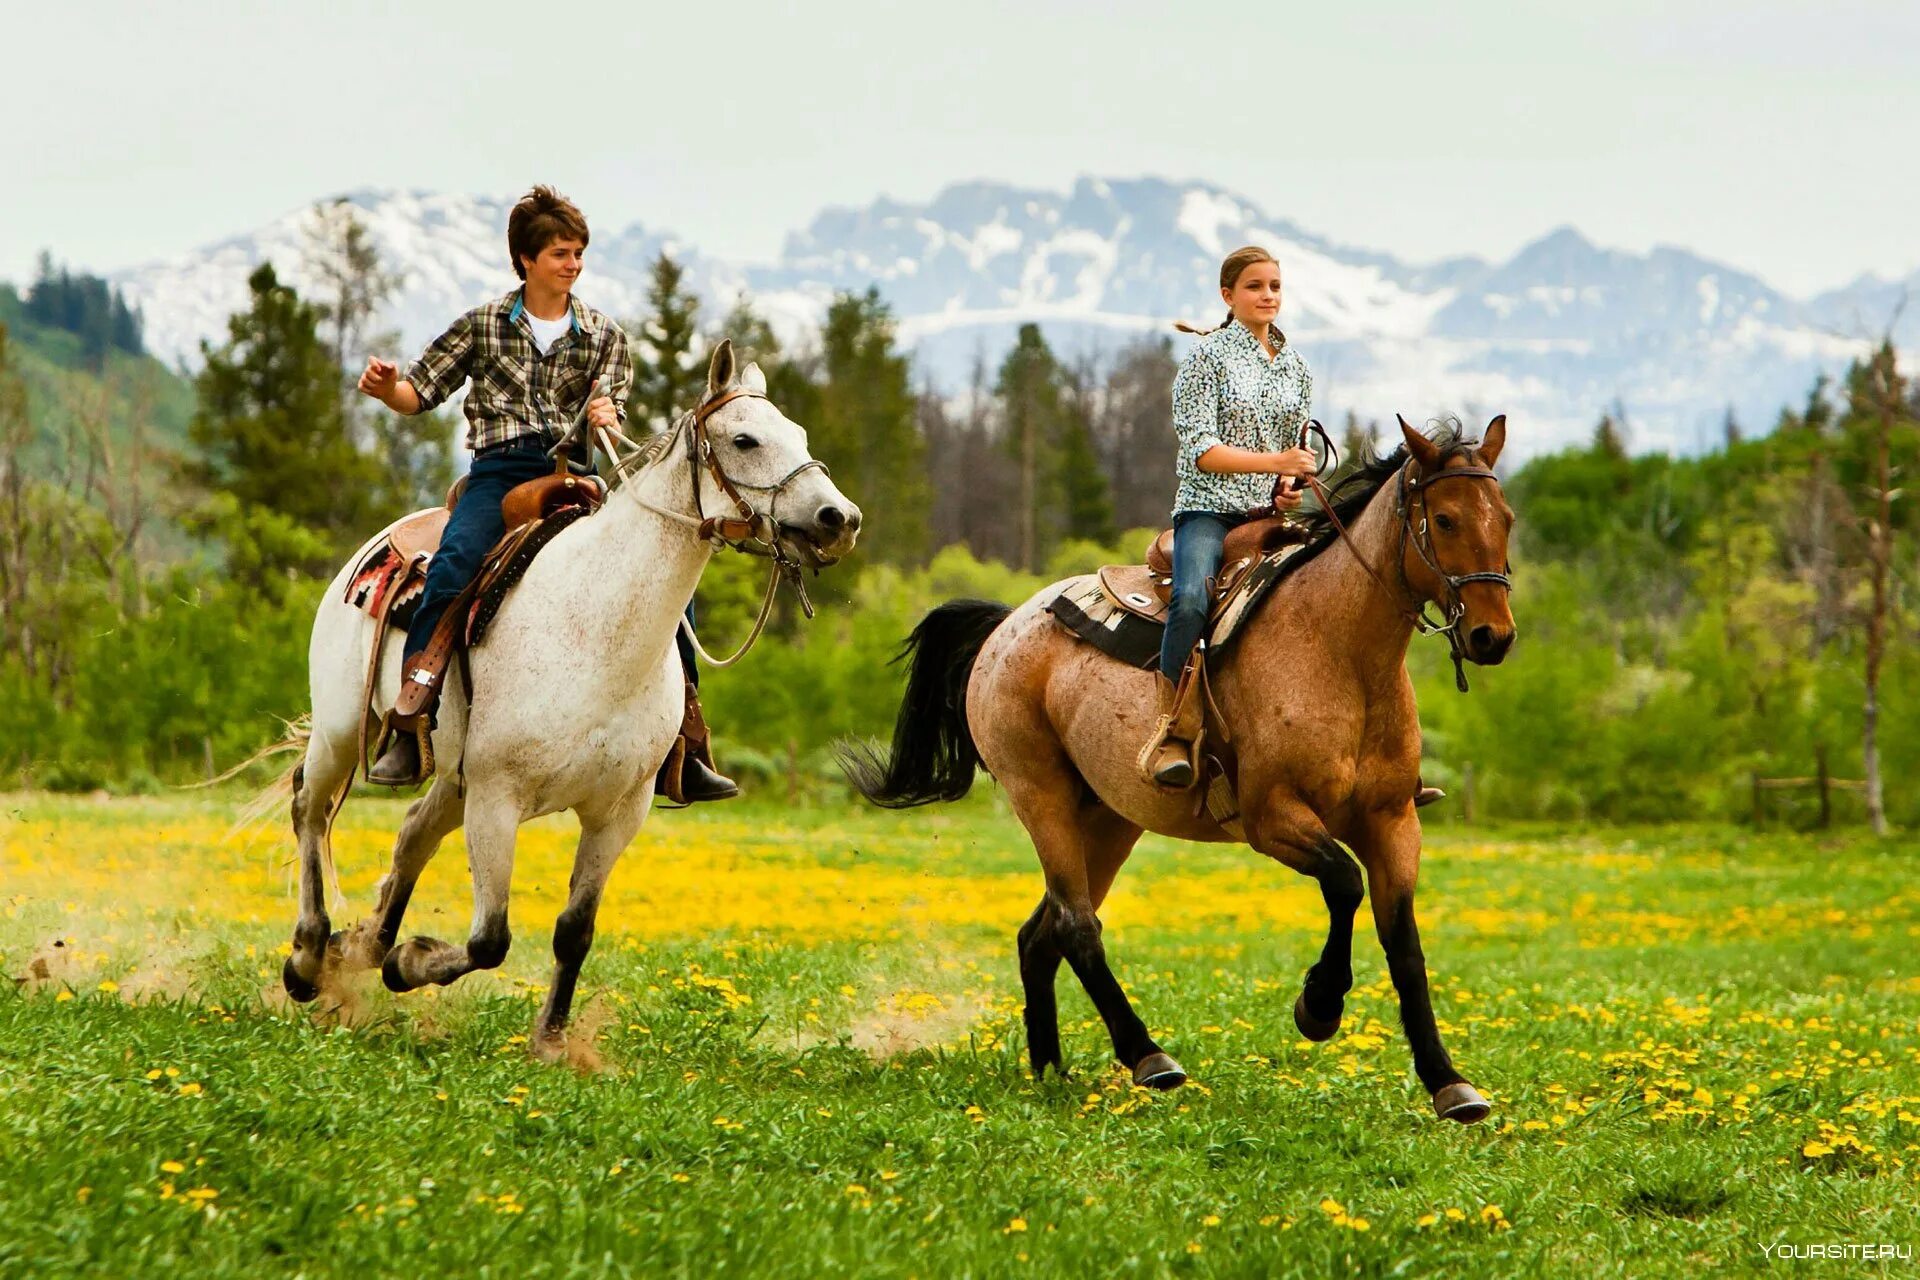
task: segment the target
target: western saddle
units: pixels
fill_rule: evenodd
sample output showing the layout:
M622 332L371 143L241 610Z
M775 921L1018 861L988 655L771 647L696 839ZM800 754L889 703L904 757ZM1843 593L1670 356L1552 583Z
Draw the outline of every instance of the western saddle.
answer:
M467 648L477 643L504 596L541 548L566 526L604 503L607 487L596 475L573 475L562 450L553 473L515 486L501 501L507 531L488 552L473 580L447 607L418 661L432 679L404 681L393 707L376 727L371 711L386 639L391 627L404 624L419 600L428 568L467 484L464 476L451 485L444 505L415 513L397 522L364 558L349 584L347 599L374 617L376 626L366 680L361 750L362 771L372 780L371 760L383 753L394 733L413 733L418 744L418 774L409 783L421 782L434 773L431 710L448 663L458 655L464 668Z

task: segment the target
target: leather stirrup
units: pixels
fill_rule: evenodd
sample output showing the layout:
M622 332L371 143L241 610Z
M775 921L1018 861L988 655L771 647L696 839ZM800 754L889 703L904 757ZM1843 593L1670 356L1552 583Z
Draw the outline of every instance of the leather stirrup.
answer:
M1162 714L1139 759L1139 769L1151 784L1166 790L1185 791L1201 778L1200 761L1205 731L1204 706L1200 691L1206 646L1203 639L1189 655L1177 686L1161 675L1156 679L1161 697Z

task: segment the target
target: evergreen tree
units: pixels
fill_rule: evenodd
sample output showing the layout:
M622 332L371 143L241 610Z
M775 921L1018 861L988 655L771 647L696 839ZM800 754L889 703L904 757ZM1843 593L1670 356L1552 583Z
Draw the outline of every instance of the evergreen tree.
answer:
M841 293L830 303L821 334L821 377L817 418L810 425L815 455L829 463L843 491L867 513L867 526L884 532L862 550L877 561L915 565L926 558L931 500L924 441L919 433L908 358L896 350L893 313L873 287L862 294Z
M318 310L278 281L271 264L263 264L249 277L250 309L229 318L229 340L219 348L202 342L205 367L195 381L200 405L189 432L201 455L193 470L202 483L235 499L244 508L262 508L342 544L371 527L370 500L381 476L343 428L338 391L339 371L318 332Z
M654 263L648 294L651 316L638 325L630 346L634 375L628 401L629 419L657 431L670 425L678 414L694 408L706 381L696 350L698 301L683 286L684 269L663 251Z
M1001 446L1015 462L1017 480L1018 564L1029 572L1039 572L1061 536L1075 531L1075 520L1084 519L1111 530L1111 504L1105 493L1105 480L1087 438L1087 425L1073 413L1066 374L1035 323L1020 327L1016 344L1001 366L995 388L1002 423Z

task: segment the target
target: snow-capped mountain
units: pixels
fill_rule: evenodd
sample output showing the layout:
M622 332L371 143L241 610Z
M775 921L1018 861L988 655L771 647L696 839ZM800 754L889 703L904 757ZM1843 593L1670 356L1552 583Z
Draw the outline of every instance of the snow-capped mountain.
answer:
M1221 309L1212 286L1220 257L1241 243L1265 244L1282 263L1286 292L1282 323L1316 372L1318 416L1423 419L1444 411L1513 417L1517 449L1529 453L1584 436L1604 407L1624 405L1636 448L1694 449L1716 439L1728 407L1750 428L1767 427L1782 404L1800 400L1817 371L1840 369L1891 316L1903 289L1920 293L1920 274L1904 282L1868 278L1802 303L1752 275L1675 248L1638 255L1598 248L1568 227L1550 233L1500 264L1465 257L1424 265L1332 242L1212 185L1155 180L1081 180L1067 193L964 182L920 204L881 199L859 208L828 208L791 235L774 263L728 263L701 254L696 244L637 223L615 231L602 213L581 295L617 318L642 315L649 264L663 248L681 262L709 317L723 315L744 293L787 342L803 340L836 291L877 287L892 306L926 379L956 389L978 358L995 364L1021 322L1039 321L1063 354L1111 352L1137 336L1167 334L1173 319L1214 321ZM389 320L409 355L464 308L514 286L503 243L509 199L420 193L362 192L349 196L389 268L403 277ZM227 316L245 303L245 276L266 258L301 288L310 212L302 208L253 233L113 276L145 314L148 343L162 358L198 364L200 340L221 341ZM1920 300L1902 322L1903 344L1920 344Z

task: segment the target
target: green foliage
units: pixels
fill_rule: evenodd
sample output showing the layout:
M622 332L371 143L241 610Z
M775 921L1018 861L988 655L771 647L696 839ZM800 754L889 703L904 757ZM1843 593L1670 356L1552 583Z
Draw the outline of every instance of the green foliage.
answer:
M627 406L630 420L645 429L660 430L671 424L675 416L696 404L705 387L705 369L696 358L695 346L698 338L697 301L683 283L684 269L663 251L655 261L648 296L650 315L636 329L629 347L634 375Z
M818 402L807 422L815 454L830 463L840 488L862 507L870 527L885 532L874 541L872 559L891 564L923 563L927 553L930 483L925 463L925 443L917 430L908 359L896 349L893 313L871 287L864 295L841 294L830 303L824 325Z
M318 333L319 311L277 280L271 264L262 264L249 279L251 309L230 318L228 342L218 349L203 343L206 365L196 381L200 404L190 435L200 452L194 464L195 477L212 490L230 495L243 506L264 508L332 536L341 545L371 526L371 494L380 481L378 469L344 429L338 385L340 372Z

